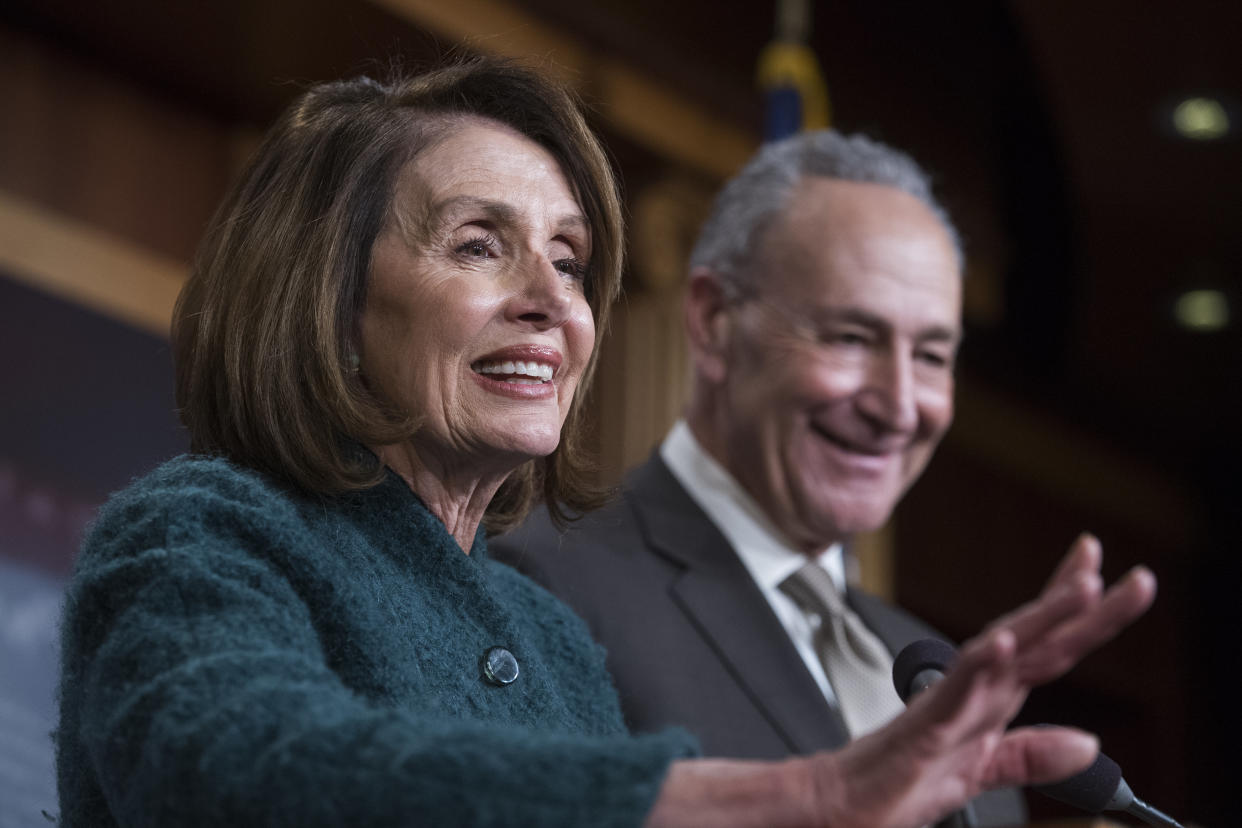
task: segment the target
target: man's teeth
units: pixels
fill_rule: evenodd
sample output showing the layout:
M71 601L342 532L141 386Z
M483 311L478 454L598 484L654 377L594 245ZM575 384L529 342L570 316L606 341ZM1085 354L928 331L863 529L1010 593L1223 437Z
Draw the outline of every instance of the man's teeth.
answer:
M509 382L530 383L549 382L553 374L553 369L550 365L533 361L503 361L505 362L476 363L474 369L477 373L510 376Z

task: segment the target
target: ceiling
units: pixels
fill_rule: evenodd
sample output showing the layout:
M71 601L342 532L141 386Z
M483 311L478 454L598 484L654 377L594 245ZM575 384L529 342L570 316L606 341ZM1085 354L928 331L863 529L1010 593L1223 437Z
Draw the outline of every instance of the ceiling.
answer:
M1194 474L1236 441L1242 371L1240 264L1242 257L1242 123L1223 141L1180 140L1167 124L1171 105L1189 94L1213 94L1235 107L1242 98L1242 62L1234 52L1242 26L1242 3L1198 1L1140 5L1118 0L959 0L949 5L837 0L814 4L812 42L829 84L835 126L863 131L910 150L931 169L963 231L971 261L965 373L1176 473ZM411 22L436 4L416 0L374 3L363 0L228 0L170 5L147 0L84 3L67 0L8 0L0 19L221 121L262 126L307 81L381 69L394 59L417 66L453 51L457 43ZM756 57L773 31L772 3L689 0L491 0L481 8L510 9L561 33L584 49L624 60L726 123L756 134L763 113L753 79ZM1183 290L1219 288L1231 299L1235 325L1217 333L1190 333L1174 325L1170 305ZM604 127L631 190L660 175L664 161ZM488 37L488 19L479 19L479 38Z

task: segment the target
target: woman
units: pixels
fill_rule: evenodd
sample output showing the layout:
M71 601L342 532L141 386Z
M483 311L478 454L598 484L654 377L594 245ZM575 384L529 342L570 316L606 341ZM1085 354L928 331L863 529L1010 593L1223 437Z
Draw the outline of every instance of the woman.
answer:
M1054 778L1090 761L1092 740L1066 731L1000 737L1030 684L1049 679L1139 613L1151 599L1150 576L1138 576L1100 596L1097 550L1087 542L1073 552L1045 595L966 648L951 676L893 725L839 753L766 764L694 759L693 741L682 732L628 737L598 649L573 614L525 579L486 558L484 533L514 524L540 498L555 510L588 508L597 499L583 483L581 404L620 277L621 213L607 161L568 95L532 74L502 63L479 60L386 87L364 80L316 87L285 113L218 214L175 312L174 335L179 401L195 455L175 459L112 498L86 542L66 601L58 759L62 822L67 825L533 825L744 824L919 825L957 805L980 787Z

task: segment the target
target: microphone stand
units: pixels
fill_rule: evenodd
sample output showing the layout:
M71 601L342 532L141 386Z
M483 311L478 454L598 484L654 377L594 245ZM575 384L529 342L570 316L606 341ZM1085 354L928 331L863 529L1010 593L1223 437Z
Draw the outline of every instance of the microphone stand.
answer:
M1132 804L1126 808L1125 812L1141 820L1146 824L1160 828L1183 828L1183 826L1175 820L1152 806L1136 798Z
M1137 818L1146 824L1158 828L1183 828L1183 826L1171 817L1134 795L1128 784L1123 780L1119 781L1118 789L1105 809L1123 812Z

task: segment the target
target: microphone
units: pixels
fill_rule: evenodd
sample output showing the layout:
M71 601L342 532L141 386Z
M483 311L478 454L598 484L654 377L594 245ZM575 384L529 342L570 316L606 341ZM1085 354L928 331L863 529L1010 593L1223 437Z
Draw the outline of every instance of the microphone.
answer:
M1045 785L1033 786L1033 790L1058 801L1094 813L1105 811L1120 811L1135 817L1148 825L1164 828L1183 828L1176 820L1135 796L1127 782L1123 778L1119 765L1104 753L1099 751L1094 762L1086 769L1059 782Z
M1119 765L1101 751L1089 767L1059 782L1031 787L1036 791L1055 800L1089 812L1122 811L1156 828L1184 828L1177 821L1135 796L1124 779ZM953 647L938 639L923 639L912 643L900 652L894 662L893 671L894 687L905 702L941 679L954 660L956 652Z
M941 640L929 638L915 641L903 648L894 661L892 672L895 689L904 703L908 704L913 697L941 679L956 657L956 649L949 644Z
M902 701L908 705L915 695L925 690L944 677L944 672L955 658L956 650L946 642L930 638L916 641L906 646L894 660L892 672L895 689ZM971 802L966 802L962 808L950 815L938 825L950 828L977 828L979 822Z

